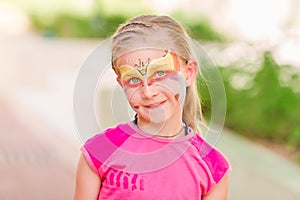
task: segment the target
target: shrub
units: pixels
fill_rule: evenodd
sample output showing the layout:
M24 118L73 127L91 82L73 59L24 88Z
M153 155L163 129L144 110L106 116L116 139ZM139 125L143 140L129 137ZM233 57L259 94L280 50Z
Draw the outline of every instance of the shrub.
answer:
M231 66L219 68L223 78L227 99L227 113L225 125L238 133L250 137L266 139L272 141L282 142L294 148L300 148L300 125L299 121L300 117L300 94L291 87L289 84L298 80L299 83L299 70L296 70L290 66L279 66L274 60L270 52L265 52L263 56L263 61L259 70L254 74L250 74L243 69L235 66ZM251 76L250 83L244 88L236 88L234 84L233 77L246 75L247 76ZM290 74L289 78L285 77L285 82L281 79L282 73L287 69L292 69L298 73L294 74ZM204 98L204 103L208 105L210 104L209 98Z
M53 20L49 21L45 21L35 15L31 15L31 20L36 31L46 36L66 37L85 38L105 38L110 36L115 31L119 24L123 23L127 19L122 16L108 16L96 15L89 17L80 16L69 14L60 14L55 16Z
M66 13L62 13L60 14L56 14L52 19L42 18L38 15L31 14L30 16L34 29L45 36L67 37L86 38L106 38L112 35L120 24L125 22L129 17L124 15L102 15L98 13L90 16L82 16L74 14ZM209 22L205 21L197 21L191 22L183 17L177 16L183 24L186 24L186 27L192 36L193 38L197 39L214 41L223 41L225 37L215 31L212 27Z

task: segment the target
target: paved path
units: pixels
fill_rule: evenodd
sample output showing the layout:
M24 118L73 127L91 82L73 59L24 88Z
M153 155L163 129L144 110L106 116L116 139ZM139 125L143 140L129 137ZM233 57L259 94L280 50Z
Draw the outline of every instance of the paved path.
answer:
M74 47L66 40L57 46L54 41L32 36L25 36L17 37L8 36L0 38L0 76L0 172L0 200L68 200L72 199L75 177L75 168L79 153L80 143L76 135L72 122L71 107L72 82L70 78L82 61L76 53L68 51ZM68 52L71 57L75 56L78 60L65 56L63 52ZM86 56L82 47L79 55Z
M1 176L0 181L0 200L36 200L41 199L45 200L62 199L71 199L73 189L74 177L74 169L61 159L62 153L57 154L57 150L61 144L53 138L49 140L44 140L36 134L42 134L50 136L58 133L51 132L56 130L55 129L51 130L49 126L45 126L42 132L36 133L37 129L33 129L27 126L16 117L8 105L0 99L0 120L1 124L0 129L0 172ZM31 113L27 113L27 117L34 117L29 114ZM63 147L68 149L68 144ZM40 123L38 119L35 123Z
M230 160L232 168L230 183L230 199L235 200L243 199L244 200L251 200L255 199L260 200L278 200L282 199L287 200L300 200L300 167L260 145L249 141L242 137L225 130L220 139L217 145Z
M6 76L1 76L0 83L0 188L0 200L16 200L21 199L25 200L46 199L72 199L76 163L79 153L80 142L74 129L72 111L72 95L74 83L80 64L93 48L97 46L97 41L87 41L44 39L32 36L16 37L0 38L0 55L4 57L0 58L0 74ZM230 200L261 200L276 199L295 200L300 199L300 172L299 167L258 145L229 133L223 133L217 145L228 157L232 164L232 169L230 183ZM107 98L102 100L107 103Z

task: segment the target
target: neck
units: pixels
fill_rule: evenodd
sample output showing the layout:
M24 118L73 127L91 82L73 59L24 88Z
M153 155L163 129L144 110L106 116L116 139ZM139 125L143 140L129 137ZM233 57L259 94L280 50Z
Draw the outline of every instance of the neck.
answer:
M166 120L167 121L159 122L154 122L147 120L143 119L142 117L138 117L137 124L138 127L143 131L150 134L158 137L171 138L179 137L185 135L185 131L184 124L182 121L182 117L172 116L171 118Z

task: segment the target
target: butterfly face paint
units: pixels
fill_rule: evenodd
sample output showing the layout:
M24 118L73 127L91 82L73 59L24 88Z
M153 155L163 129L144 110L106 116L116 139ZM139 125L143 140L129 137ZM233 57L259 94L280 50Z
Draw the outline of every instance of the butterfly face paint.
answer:
M160 58L150 61L150 57L145 61L139 58L137 63L133 65L126 64L118 67L119 75L121 83L124 88L137 88L143 86L150 86L157 83L161 83L164 79L169 78L175 74L180 72L180 66L178 58L176 54L172 51L168 50L164 56Z
M138 58L136 63L131 65L127 64L132 62L128 62L118 67L118 72L119 80L132 107L138 112L139 108L144 106L137 106L142 105L142 101L138 102L139 98L153 99L151 105L156 105L156 104L164 101L164 99L171 99L171 97L166 98L166 93L169 93L169 96L173 96L176 101L180 104L183 102L185 95L185 90L186 88L184 80L180 71L180 64L177 56L173 51L168 50L163 57L151 60L148 58L145 60ZM154 108L156 106L151 106L147 104L143 107L150 108ZM157 97L158 94L162 94ZM152 95L156 97L150 96ZM155 109L151 109L152 111ZM148 96L146 94L147 92Z

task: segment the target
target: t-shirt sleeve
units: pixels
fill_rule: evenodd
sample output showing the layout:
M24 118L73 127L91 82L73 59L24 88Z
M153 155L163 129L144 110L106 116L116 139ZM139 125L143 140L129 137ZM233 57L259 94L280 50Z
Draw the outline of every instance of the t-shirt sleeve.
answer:
M115 151L118 149L129 136L128 134L127 134L123 131L118 127L108 129L101 133L94 136L87 141L81 148L81 150L87 162L93 171L99 175L101 177L103 174L101 168Z
M91 169L97 174L99 175L99 171L98 171L102 163L97 158L97 156L94 151L95 147L94 147L97 143L98 138L102 136L96 135L88 140L81 148L82 153Z
M217 184L221 181L224 176L227 175L231 168L230 164L226 157L218 150L216 148L212 148L211 150L203 159L206 163L209 169L213 180L209 187L207 189L207 193Z
M206 194L217 184L221 181L223 177L227 175L231 169L230 163L223 153L216 148L212 146L206 142L199 136L201 145L198 145L198 150L202 159L206 164L208 170L209 178L208 177L209 182L206 187L206 191L204 191L204 194Z

